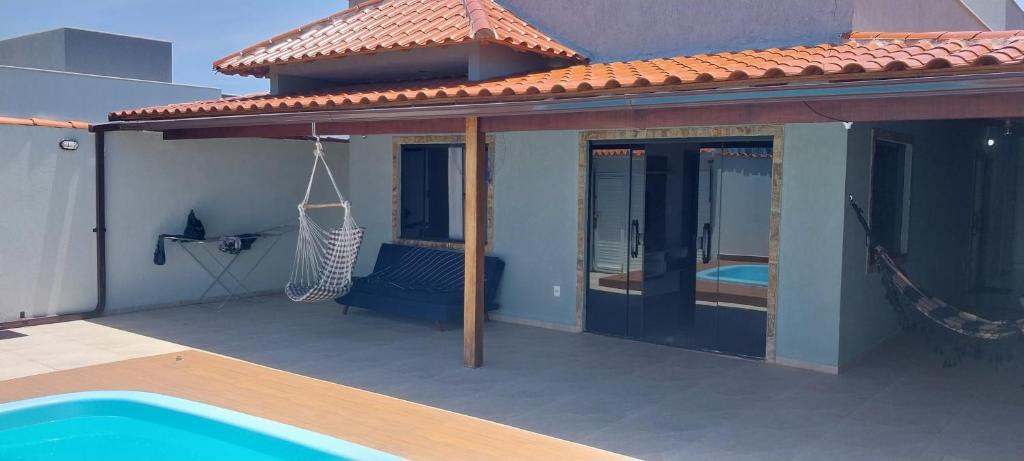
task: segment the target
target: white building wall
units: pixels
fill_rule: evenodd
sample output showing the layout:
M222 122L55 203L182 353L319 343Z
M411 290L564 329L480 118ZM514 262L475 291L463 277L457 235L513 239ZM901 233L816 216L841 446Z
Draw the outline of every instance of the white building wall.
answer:
M3 205L0 209L0 285L0 322L17 320L23 311L27 318L92 310L96 302L95 277L95 236L91 230L95 226L93 137L85 130L22 126L0 125L0 195ZM81 147L76 151L62 151L57 145L64 139L77 139Z
M301 200L312 164L312 147L309 142L256 139L176 141L163 141L158 133L117 132L106 135L107 201L108 311L113 312L149 306L185 303L196 300L211 280L175 243L166 246L167 265L157 266L152 263L157 234L182 232L189 209L194 209L206 227L208 236L256 231L281 224L297 224L296 204ZM16 320L22 310L30 317L88 311L95 306L94 163L93 136L84 131L36 127L0 126L0 194L5 200L0 220L0 291L0 321ZM248 286L257 291L281 290L292 267L295 239L293 234L281 240L250 278ZM348 161L348 144L327 143L328 158L337 176L344 179ZM65 137L77 138L82 146L75 152L59 151L56 144ZM255 252L243 253L235 269L237 274L244 274L255 260ZM328 181L321 181L314 197L330 199ZM264 240L255 242L257 250L268 242ZM225 293L218 288L211 292L214 297ZM326 209L320 216L330 223ZM223 262L226 256L213 250ZM342 179L343 194L348 188Z
M312 166L312 144L303 141L252 139L163 141L158 133L111 133L107 141L107 166L108 312L138 307L188 302L197 299L211 280L177 244L166 245L166 266L155 266L152 261L157 236L162 233L181 233L191 208L203 222L208 236L253 232L279 225L297 224L297 204L301 201ZM282 239L252 275L246 285L257 291L282 289L291 271L295 242L295 233ZM333 170L343 178L348 164L347 144L330 143L325 145ZM313 199L331 200L329 180L322 176ZM236 264L237 274L245 274L256 260L252 251ZM324 209L318 216L326 219L332 213ZM225 294L219 287L211 292L214 296ZM213 251L224 263L227 256ZM256 241L257 248L269 242Z
M97 123L107 121L108 114L113 111L197 100L218 99L221 95L220 89L215 88L54 71L0 65L0 116L17 117L35 117L59 120L76 120Z

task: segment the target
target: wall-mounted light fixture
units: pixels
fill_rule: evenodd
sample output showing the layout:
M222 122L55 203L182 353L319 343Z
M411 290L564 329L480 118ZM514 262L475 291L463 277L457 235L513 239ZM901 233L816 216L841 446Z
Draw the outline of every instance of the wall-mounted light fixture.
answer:
M985 145L990 148L995 147L997 143L1002 142L997 140L1001 137L1007 137L1014 136L1013 124L1012 120L1007 119L1003 121L1002 130L994 126L990 126L986 128Z
M60 141L59 146L62 150L71 151L77 150L79 147L79 141L72 139L65 139Z

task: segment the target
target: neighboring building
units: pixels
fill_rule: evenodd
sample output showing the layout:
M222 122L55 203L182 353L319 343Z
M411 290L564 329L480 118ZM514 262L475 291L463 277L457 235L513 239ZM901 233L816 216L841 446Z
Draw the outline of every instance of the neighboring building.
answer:
M864 234L846 202L851 193L867 206L877 236L920 283L954 304L1014 303L1024 289L1024 258L1007 256L1006 246L1024 247L1012 229L1024 216L1006 196L1024 197L1019 129L1024 112L1024 31L992 32L997 24L1012 24L1019 8L1003 2L1005 16L985 2L932 2L927 16L917 7L885 9L868 0L750 0L726 9L716 0L624 2L619 0L371 0L234 53L213 64L221 73L269 77L271 94L120 110L94 129L116 144L142 130L164 133L158 152L189 141L215 151L214 138L308 136L313 122L321 134L353 135L349 154L342 158L347 191L366 234L358 271L370 272L381 242L459 249L469 241L465 229L486 235L486 251L506 261L496 320L624 337L836 372L899 330L864 246ZM464 157L490 155L485 184L475 182ZM484 188L487 199L478 209L465 206L463 185ZM272 179L254 172L261 187L302 187L293 175ZM467 327L467 364L478 365L477 330ZM132 197L162 197L174 191L140 187ZM112 290L140 294L149 287L129 283ZM461 224L487 215L486 230ZM232 178L247 174L225 166ZM133 282L156 282L140 274ZM477 305L466 306L472 321ZM923 32L923 28L964 32Z
M0 115L12 117L38 117L62 120L102 121L111 110L128 106L162 104L202 99L217 99L221 94L217 88L177 84L171 82L171 42L71 28L61 28L48 31L0 40Z

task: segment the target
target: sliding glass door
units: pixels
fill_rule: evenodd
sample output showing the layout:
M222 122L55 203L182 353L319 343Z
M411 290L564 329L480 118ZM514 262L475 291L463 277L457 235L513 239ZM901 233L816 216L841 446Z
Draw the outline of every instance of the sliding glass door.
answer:
M771 143L666 143L596 146L591 151L590 224L586 329L592 332L634 338L662 344L763 358L766 326L768 241L771 183Z

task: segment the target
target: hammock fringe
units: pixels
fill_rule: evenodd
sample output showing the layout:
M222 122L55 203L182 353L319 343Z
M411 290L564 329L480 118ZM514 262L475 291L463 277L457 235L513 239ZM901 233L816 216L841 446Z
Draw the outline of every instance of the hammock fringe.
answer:
M849 196L849 202L866 233L866 244L873 251L875 264L879 271L887 300L894 310L898 323L904 331L919 331L935 352L943 356L943 367L954 367L964 359L986 360L997 368L1013 358L1015 347L1024 343L1024 319L1010 320L990 320L948 304L917 287L882 246L873 244L871 229L864 216L863 209L858 205L853 196Z

